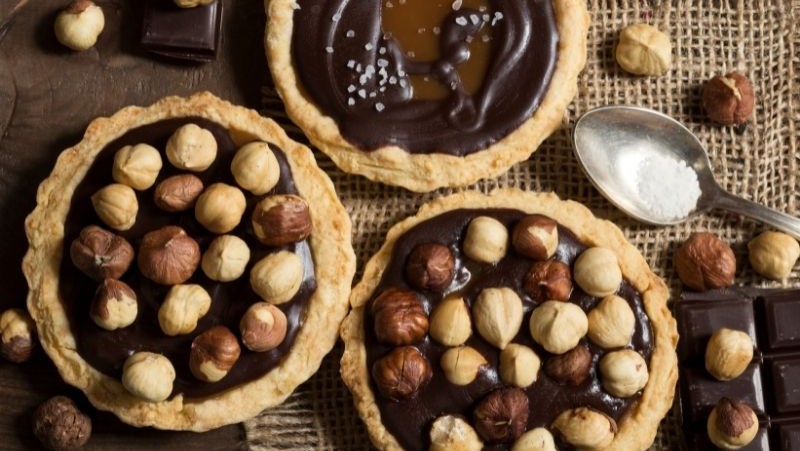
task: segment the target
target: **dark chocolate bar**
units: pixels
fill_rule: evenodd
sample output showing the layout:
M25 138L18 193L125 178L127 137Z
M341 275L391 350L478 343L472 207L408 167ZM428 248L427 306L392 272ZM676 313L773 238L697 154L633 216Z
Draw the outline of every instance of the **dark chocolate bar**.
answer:
M203 5L192 8L180 8L171 0L145 0L143 25L142 29L141 42L144 48L151 52L169 57L193 61L209 61L216 58L220 40L223 8L221 0L216 0L207 5Z

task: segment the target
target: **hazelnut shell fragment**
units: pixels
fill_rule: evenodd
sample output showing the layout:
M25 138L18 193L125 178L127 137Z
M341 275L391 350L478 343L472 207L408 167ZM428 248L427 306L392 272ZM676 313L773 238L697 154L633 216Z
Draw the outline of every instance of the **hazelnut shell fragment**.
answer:
M97 226L91 225L82 229L78 237L70 245L70 256L74 265L88 276L97 281L109 278L118 279L127 271L134 257L134 250L128 241L121 237Z
M707 345L705 355L705 366L708 372L718 380L727 381L737 378L747 369L754 356L754 345L751 337L746 332L725 328L721 328L713 333Z
M280 246L300 241L308 237L312 231L312 222L308 205L305 200L298 196L289 194L269 196L263 199L256 205L252 215L252 225L257 239L263 244L270 246Z
M196 337L192 342L189 363L189 367L192 373L197 379L207 382L216 382L225 377L239 358L241 351L237 337L226 327L220 325L207 330Z
M46 449L53 451L69 451L78 449L87 443L91 435L92 429L92 423L90 417L80 411L75 403L69 398L65 396L56 396L40 404L34 412L33 417L33 433Z
M138 314L138 306L136 294L132 288L123 282L115 279L108 278L103 280L96 290L94 299L90 308L90 315L95 324L104 329L112 331L129 326L135 321Z
M186 211L194 207L197 199L203 191L204 187L203 183L200 178L192 174L181 174L166 178L157 185L154 191L154 203L161 209L168 212L179 212Z
M411 399L417 396L420 390L426 386L432 377L432 370L430 364L423 354L413 346L396 347L388 354L378 360L373 364L371 374L378 390L383 396L396 401Z
M264 352L269 351L279 346L285 339L287 332L287 319L284 313L278 308L266 302L259 302L252 305L243 316L240 322L240 330L243 344L250 350L256 352Z
M575 386L580 386L589 378L592 362L592 355L588 347L584 344L580 344L571 350L563 354L550 357L545 364L545 373L550 377L560 383Z
M707 232L692 234L677 251L673 262L677 273L681 281L690 288L700 291L727 287L733 284L736 268L736 258L730 246L715 235Z
M374 322L374 329L376 336L380 342L397 346L420 343L428 332L429 320L421 300L416 293L412 291L390 288L379 295L372 303L372 311Z
M514 441L524 433L526 428L529 414L529 400L524 391L518 388L502 388L491 392L478 403L473 412L474 425L479 435L486 441L492 443L506 443Z
M520 254L538 261L543 261L548 259L553 256L557 248L559 241L558 229L556 221L543 215L533 214L525 217L520 220L513 229L512 242L515 250Z
M743 402L735 402L727 398L722 397L710 414L707 423L707 434L714 445L721 449L732 450L743 448L752 442L758 432L759 426L758 419L752 408Z
M201 256L198 243L188 235L182 228L175 226L167 226L145 234L140 245L138 257L138 267L143 275L154 282L165 285L174 285L184 283L193 275L199 264Z
M453 279L455 274L455 261L451 250L446 246L435 243L427 243L416 246L408 257L405 268L405 277L409 284L420 290L443 291Z
M751 84L745 76L737 72L731 72L721 76L715 76L706 83L703 89L703 105L710 119L715 122L724 125L741 124L747 121L753 111L755 103L755 95Z
M551 260L547 260L534 263L526 275L524 281L524 287L525 293L535 301L541 303L549 300L568 301L572 291L573 286L569 266L559 261Z
M21 363L29 360L36 345L36 328L33 320L25 310L19 309L9 309L0 314L0 356L9 361L15 363Z

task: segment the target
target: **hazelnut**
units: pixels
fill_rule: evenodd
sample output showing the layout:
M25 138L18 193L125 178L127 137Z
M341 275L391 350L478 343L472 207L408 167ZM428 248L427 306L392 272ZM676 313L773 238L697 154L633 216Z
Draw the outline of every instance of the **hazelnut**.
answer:
M379 392L384 396L395 401L413 399L419 391L427 385L432 376L432 370L427 359L413 346L396 347L388 354L378 360L373 364L371 373Z
M130 229L135 223L138 210L138 201L135 193L133 189L126 185L115 183L106 186L97 191L91 198L94 209L99 218L112 229L123 231Z
M427 243L416 246L408 257L405 268L405 277L409 284L420 290L444 291L454 278L455 272L455 261L451 250L446 246L435 243Z
M710 374L720 381L728 381L737 378L746 370L753 358L754 352L754 345L750 335L741 331L725 328L721 328L714 332L707 345L705 355L705 367Z
M483 448L483 444L475 431L468 422L459 416L451 415L445 415L439 417L432 423L430 431L430 446L429 451L481 451Z
M571 274L569 266L559 261L551 260L547 260L534 263L526 275L524 281L524 291L535 301L541 303L549 300L568 301L572 291L572 286Z
M495 219L487 216L481 216L473 219L468 226L463 245L463 251L466 256L475 261L487 263L495 263L502 259L506 254L508 245L508 230L502 223Z
M545 428L540 427L531 430L525 433L516 441L510 451L557 451L553 435Z
M749 261L754 270L761 275L770 279L777 280L787 279L800 255L800 245L797 240L786 234L778 232L766 231L748 243Z
M448 381L454 385L465 386L473 382L482 368L488 366L488 362L480 352L469 346L462 346L451 348L444 352L440 360L440 364Z
M562 354L574 348L588 331L588 319L582 309L577 305L571 303L556 301L548 301L535 308L530 316L529 327L532 338L546 350L554 354Z
M556 221L543 215L533 214L525 217L520 220L514 228L512 236L512 243L516 252L522 255L538 261L543 261L548 259L554 255L559 242L558 230Z
M149 402L160 402L166 400L173 390L173 385L176 375L175 370L170 360L163 355L149 352L136 352L126 359L123 369L122 384L131 394Z
M243 316L240 322L240 330L243 343L247 349L256 352L264 352L269 351L279 346L285 339L287 332L287 319L284 313L278 308L266 302L259 302L252 305Z
M140 245L138 257L138 267L144 276L157 283L165 285L173 285L180 284L190 279L199 264L200 256L199 244L181 228L176 226L167 226L145 234Z
M303 280L304 271L301 259L294 252L280 251L266 256L254 265L250 273L250 283L254 292L267 302L278 305L287 302L292 299L299 290Z
M465 343L472 333L472 328L469 309L463 299L458 296L452 296L444 299L435 307L430 317L430 324L429 333L432 338L438 342L446 346L458 346Z
M489 343L500 349L504 349L517 334L522 324L523 314L522 301L512 289L505 287L500 288L488 288L481 291L474 303L472 308L473 316L478 333Z
M526 388L531 385L538 379L538 375L541 365L541 360L531 348L523 345L512 343L500 352L499 373L501 379L505 384L521 388Z
M86 50L94 46L105 25L104 15L102 9L90 0L74 0L63 10L58 15L54 25L54 29L57 40L63 45L73 50L78 51Z
M236 153L231 164L231 171L236 181L239 186L255 195L263 195L273 189L280 179L280 166L268 143L262 142L252 142L241 147Z
M134 257L133 247L123 238L97 226L91 225L82 229L78 237L70 245L70 256L74 265L88 276L97 281L107 278L118 279L127 271Z
M273 195L265 198L258 203L253 211L252 222L255 235L261 243L270 246L280 246L300 241L308 237L312 231L312 223L308 206L305 200L295 195Z
M239 358L241 351L237 337L226 327L219 325L207 330L196 337L192 342L189 363L190 371L197 379L207 382L217 382L226 376Z
M179 212L186 211L194 207L196 201L202 192L204 187L203 182L196 176L192 174L182 174L169 177L160 182L156 187L154 191L154 203L161 209L168 212Z
M211 3L216 0L174 0L176 5L182 8L193 8L202 5L206 5Z
M628 344L635 331L635 316L628 302L624 299L616 295L609 295L597 304L588 314L588 338L595 344L604 349L610 349L622 347Z
M625 349L617 351L611 352L603 356L598 365L601 376L603 386L606 391L616 397L624 398L632 396L644 388L648 382L649 376L647 364L641 354L631 349Z
M473 411L474 425L479 435L489 443L505 443L514 441L524 433L526 428L529 414L529 400L524 391L518 388L501 388L491 392L478 403Z
M189 334L195 330L200 319L209 311L212 300L210 295L202 286L194 284L179 284L171 287L158 311L158 320L162 331L169 336L173 336Z
M213 240L202 257L201 263L201 267L206 276L214 281L227 282L238 279L243 274L250 259L250 249L244 240L232 235L224 235Z
M672 46L668 36L654 27L643 23L628 26L622 30L615 54L616 60L623 69L631 74L653 76L662 75L670 69Z
M743 402L735 402L727 398L721 398L710 414L707 423L708 436L714 445L721 449L732 450L743 448L752 442L758 432L759 426L758 419L752 408Z
M209 168L216 158L217 152L217 144L216 140L211 132L191 123L183 126L176 130L169 139L166 145L166 154L168 159L172 165L179 169L200 172L204 171Z
M590 450L599 450L607 448L614 439L617 432L617 426L614 420L602 413L588 407L580 407L575 409L567 410L561 413L552 424L552 428L558 431L569 444L579 449Z
M545 365L545 373L550 377L559 383L574 386L581 386L589 377L592 364L592 355L587 346L583 344L580 344L564 354L554 356L549 358Z
M729 245L711 233L703 232L701 233L693 233L678 250L674 258L674 266L681 281L690 288L700 291L726 287L733 284L736 268L736 260L733 252Z
M0 356L11 362L17 363L21 363L29 360L35 347L36 328L33 320L26 311L19 309L9 309L0 314Z
M397 346L415 344L421 342L428 331L429 321L422 302L415 292L394 288L390 288L379 295L372 303L372 313L374 320L374 329L376 336L380 342Z
M96 290L93 302L90 308L90 315L95 324L103 329L112 331L129 326L136 320L138 313L138 308L137 297L133 289L123 282L113 279L108 278L103 280Z
M246 200L242 191L235 187L222 183L216 183L209 186L198 198L195 205L195 217L200 224L213 233L222 234L232 231L240 222L246 208Z
M583 291L592 296L603 297L613 294L618 290L622 280L622 275L616 255L610 249L599 247L593 247L584 251L577 259L574 266L573 273L575 281Z
M126 146L117 151L115 155L112 170L113 179L118 183L127 185L136 190L145 190L151 187L155 182L162 167L162 161L160 152L151 146L146 144L138 144L133 146Z
M724 125L741 124L747 121L754 109L755 97L752 86L745 76L736 72L731 72L723 76L715 76L704 85L703 92L703 105L710 119L715 122Z
M71 399L65 396L56 396L40 404L34 412L33 417L33 433L46 449L54 451L64 451L75 450L86 444L91 436L92 424L90 417L83 413Z

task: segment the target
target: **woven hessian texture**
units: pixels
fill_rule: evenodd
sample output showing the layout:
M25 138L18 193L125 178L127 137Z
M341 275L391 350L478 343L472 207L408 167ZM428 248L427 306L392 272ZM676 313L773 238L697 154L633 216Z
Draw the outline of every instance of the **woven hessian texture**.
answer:
M627 218L601 197L581 171L572 153L570 141L571 125L580 114L595 107L611 104L634 104L653 108L675 117L695 132L708 149L717 180L725 188L737 195L796 216L800 213L800 153L798 149L798 127L800 123L800 30L800 0L786 1L743 0L715 1L592 1L588 4L592 19L589 38L587 67L579 79L579 94L565 115L562 129L549 138L528 161L522 162L497 179L483 181L470 188L486 192L505 185L540 191L553 191L562 198L580 201L592 209L597 216L616 222L633 244L644 254L650 266L670 285L673 298L679 294L680 286L671 266L674 250L693 231L713 231L733 246L739 263L736 283L771 286L753 273L746 260L746 242L765 228L749 219L718 213L703 215L674 227L650 227ZM319 373L295 392L283 406L267 411L245 424L248 447L253 450L370 450L369 440L337 371L342 348L340 343L323 363ZM422 203L455 190L443 190L423 195L373 183L361 177L343 174L323 154L316 153L321 166L330 176L353 221L353 241L358 260L357 281L368 258L379 248L390 225L415 212ZM648 22L672 36L674 62L668 74L653 79L628 76L615 63L613 53L619 31L628 24ZM733 70L744 72L753 83L757 99L755 112L745 131L738 133L730 127L716 127L706 120L701 104L701 89L705 79ZM652 450L681 450L678 416L674 411L663 423ZM286 117L281 103L269 87L265 91L265 114L281 122L295 139L307 142ZM790 280L797 284L800 271L796 268Z

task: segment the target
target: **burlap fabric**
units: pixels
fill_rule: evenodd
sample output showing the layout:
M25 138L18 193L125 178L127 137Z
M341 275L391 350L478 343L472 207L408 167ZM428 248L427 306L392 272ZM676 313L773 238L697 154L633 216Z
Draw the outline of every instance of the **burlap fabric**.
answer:
M768 285L748 267L745 243L764 227L752 221L726 214L703 215L678 226L662 228L643 225L625 217L598 193L583 174L572 153L570 141L571 124L584 111L607 104L632 104L650 107L666 113L685 123L707 145L719 184L735 194L796 216L800 213L800 61L800 0L771 1L759 0L608 1L589 0L591 19L587 67L579 80L579 93L564 119L564 127L545 142L530 159L517 165L499 179L483 181L470 188L485 192L507 186L558 193L560 197L583 202L599 216L616 222L644 255L654 271L668 281L674 298L681 288L672 268L672 256L677 246L693 231L712 231L733 245L739 264L736 283ZM247 446L253 450L360 450L371 446L337 370L342 349L340 345L325 359L318 374L303 386L280 407L266 412L245 424ZM316 153L321 166L329 173L354 222L354 244L360 271L368 258L379 248L389 227L431 199L453 191L447 190L421 195L369 182L363 178L342 173L322 154ZM615 64L613 53L620 28L636 22L647 22L669 33L674 47L674 63L668 74L659 78L638 78L627 75ZM753 118L743 133L711 125L704 116L700 94L703 82L712 76L732 70L742 71L752 80L757 97ZM652 450L681 450L676 413L665 419ZM303 136L288 120L274 91L265 89L265 113L281 122L297 140ZM790 280L799 285L800 270L796 268Z

